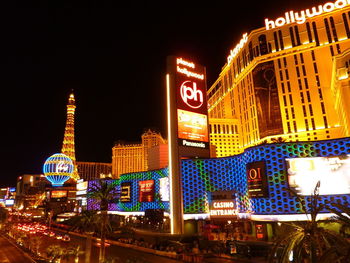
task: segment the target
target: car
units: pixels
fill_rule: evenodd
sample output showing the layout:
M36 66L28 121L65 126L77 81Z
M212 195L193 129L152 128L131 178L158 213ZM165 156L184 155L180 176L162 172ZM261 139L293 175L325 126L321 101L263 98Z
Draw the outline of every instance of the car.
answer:
M60 240L64 237L61 235L57 234L56 237L56 239Z
M65 234L62 239L62 241L69 242L71 240L69 235Z
M101 242L100 241L96 241L98 242L94 243L95 246L100 247L101 247ZM107 247L111 246L109 245L111 244L107 242L106 241L104 246Z
M50 237L54 237L55 235L55 233L51 231L50 230L49 235Z

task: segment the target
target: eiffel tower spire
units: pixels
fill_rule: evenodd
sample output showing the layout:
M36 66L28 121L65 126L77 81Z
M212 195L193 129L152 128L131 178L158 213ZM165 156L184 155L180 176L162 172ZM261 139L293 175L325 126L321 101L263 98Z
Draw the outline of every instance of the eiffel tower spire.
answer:
M75 108L76 108L74 95L73 90L69 96L67 107L67 117L65 130L63 144L61 152L66 155L73 161L74 167L74 171L71 177L75 180L79 179L79 176L76 163L75 153L74 132L74 118Z

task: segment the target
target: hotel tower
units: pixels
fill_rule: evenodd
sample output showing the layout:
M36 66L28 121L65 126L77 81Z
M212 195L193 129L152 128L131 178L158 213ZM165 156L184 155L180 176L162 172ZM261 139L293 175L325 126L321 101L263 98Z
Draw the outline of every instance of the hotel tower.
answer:
M350 96L349 81L350 59L350 3L344 0L337 0L296 12L288 11L277 18L265 18L265 27L244 34L240 42L236 44L229 53L227 60L218 78L208 91L208 98L210 133L210 141L217 149L217 157L229 156L243 152L246 148L256 145L274 142L314 141L347 137L350 136Z

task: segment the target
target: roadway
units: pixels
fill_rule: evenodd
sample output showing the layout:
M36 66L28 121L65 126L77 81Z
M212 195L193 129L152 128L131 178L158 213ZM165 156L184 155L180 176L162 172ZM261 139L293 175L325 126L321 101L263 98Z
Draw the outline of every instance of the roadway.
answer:
M15 246L10 243L7 239L1 236L0 237L0 263L32 263L34 262L19 249Z

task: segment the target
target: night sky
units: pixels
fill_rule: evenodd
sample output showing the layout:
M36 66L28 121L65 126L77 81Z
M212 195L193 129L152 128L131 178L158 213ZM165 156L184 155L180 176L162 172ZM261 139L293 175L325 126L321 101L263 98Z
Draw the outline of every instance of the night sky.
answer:
M78 161L111 162L111 149L116 140L139 141L144 128L152 127L158 129L165 138L166 131L165 94L165 64L167 55L176 55L195 60L207 67L208 89L218 76L229 52L240 39L242 34L264 26L264 17L275 19L291 9L296 11L328 1L307 1L303 0L287 1L243 1L239 4L233 0L226 3L215 1L206 4L202 1L195 5L184 2L176 1L171 5L165 1L162 5L154 1L142 1L145 3L122 6L116 1L105 2L99 1L75 5L67 1L54 1L56 6L50 6L50 1L42 1L30 6L28 4L3 11L1 15L1 54L1 111L2 115L1 138L1 155L0 186L14 185L18 176L28 173L42 173L42 166L46 158L61 150L66 118L66 108L69 92L74 89L77 105L75 123L75 135L76 157Z

